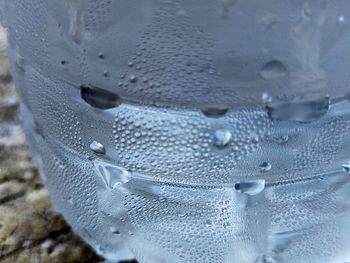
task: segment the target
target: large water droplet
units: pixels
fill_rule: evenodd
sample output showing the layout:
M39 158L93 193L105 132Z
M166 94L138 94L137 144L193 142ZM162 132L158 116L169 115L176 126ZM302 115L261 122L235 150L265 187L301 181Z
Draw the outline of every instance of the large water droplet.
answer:
M111 233L116 235L120 235L120 232L116 227L112 226L111 228L110 226L110 231Z
M131 75L129 78L129 81L132 83L136 83L137 81L137 77L135 75Z
M274 120L294 121L301 122L309 122L314 121L318 119L327 113L330 108L330 97L322 97L324 98L310 99L297 100L286 102L279 102L271 103L266 106L268 113L269 117Z
M111 190L116 188L117 187L130 181L131 179L131 174L125 169L121 167L111 164L97 160L94 162L95 170L99 176L103 181L105 184L106 188Z
M96 153L101 154L105 154L105 147L100 143L96 141L93 141L90 145L90 149Z
M105 56L103 52L101 52L98 54L98 58L102 60L106 59L105 58Z
M103 73L104 78L105 77L109 77L109 71L105 70Z
M224 116L227 113L228 109L226 106L220 105L210 105L205 107L201 110L204 115L208 117L216 118Z
M263 66L260 72L260 76L263 78L268 80L281 78L286 76L288 73L286 66L280 61L278 60L273 60L271 61L270 61Z
M90 85L81 85L80 90L81 88L81 98L91 106L100 109L107 109L119 106L120 102L119 97L118 95L111 92L94 87Z
M343 171L350 174L350 162L349 162L347 163L346 163L342 165L343 169Z
M219 129L214 132L214 144L219 147L224 147L228 145L231 141L232 139L232 135L230 131L223 129Z
M271 164L267 162L263 162L260 166L260 171L263 172L267 172L271 170L272 166Z
M65 67L68 63L69 62L65 60L61 60L61 62L60 62L63 67Z
M265 186L265 180L251 180L253 181L237 182L234 187L236 191L249 195L256 195L260 193L264 190Z

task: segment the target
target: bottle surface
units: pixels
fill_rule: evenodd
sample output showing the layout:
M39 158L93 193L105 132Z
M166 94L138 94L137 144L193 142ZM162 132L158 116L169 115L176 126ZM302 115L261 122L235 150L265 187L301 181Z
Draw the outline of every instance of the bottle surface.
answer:
M221 263L279 262L332 263L350 261L350 95L349 83L350 57L350 10L346 0L328 1L262 1L144 0L113 1L109 0L46 0L5 0L0 3L2 21L9 33L9 56L16 86L21 99L21 114L28 144L57 210L62 213L74 230L100 254L113 261L135 258L142 263L216 262Z

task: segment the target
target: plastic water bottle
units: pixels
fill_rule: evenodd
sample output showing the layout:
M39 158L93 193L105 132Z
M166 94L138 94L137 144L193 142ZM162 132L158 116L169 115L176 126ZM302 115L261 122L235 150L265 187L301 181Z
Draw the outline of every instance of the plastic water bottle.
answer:
M350 23L349 0L311 0L246 0L126 0L1 0L2 20L9 33L9 52L15 83L21 98L21 112L27 140L44 182L51 194L54 207L62 213L74 230L100 254L112 261L135 258L142 263L206 263L297 262L314 263L350 261Z

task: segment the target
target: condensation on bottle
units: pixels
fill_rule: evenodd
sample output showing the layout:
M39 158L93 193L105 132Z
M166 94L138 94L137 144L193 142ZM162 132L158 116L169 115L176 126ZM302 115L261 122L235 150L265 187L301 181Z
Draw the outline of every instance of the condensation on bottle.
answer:
M350 261L350 100L349 92L350 48L350 8L347 0L260 1L208 0L127 0L61 0L4 0L0 2L1 19L9 34L9 56L16 87L21 99L21 113L27 141L57 211L61 212L74 231L108 260L115 261L135 258L141 263L173 263L330 262Z

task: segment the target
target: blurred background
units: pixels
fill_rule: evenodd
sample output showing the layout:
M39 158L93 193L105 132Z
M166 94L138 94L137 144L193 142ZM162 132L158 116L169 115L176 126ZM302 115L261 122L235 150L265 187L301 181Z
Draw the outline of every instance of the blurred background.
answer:
M90 247L85 244L74 234L61 216L52 209L48 192L42 185L36 168L32 161L26 146L18 114L18 100L11 78L6 49L6 32L0 27L0 259L0 263L29 262L48 262L52 263L73 262L104 262L102 258L98 257Z

